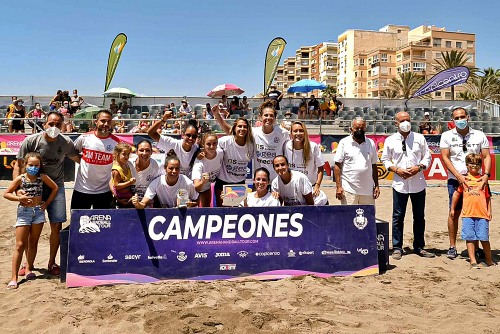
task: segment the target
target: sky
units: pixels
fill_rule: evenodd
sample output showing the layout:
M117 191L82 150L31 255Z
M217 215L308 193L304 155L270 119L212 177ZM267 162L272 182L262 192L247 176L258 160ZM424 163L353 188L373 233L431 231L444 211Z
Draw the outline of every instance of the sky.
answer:
M313 45L326 41L336 42L338 35L349 29L377 30L388 24L408 25L411 29L421 25L434 25L452 31L476 33L476 67L500 68L499 46L500 36L496 17L500 11L500 3L491 0L479 1L431 1L425 0L408 2L380 1L259 1L162 0L158 1L101 0L71 1L26 1L9 2L0 21L0 40L3 46L0 52L0 96L21 95L54 95L57 89L70 90L78 88L80 95L101 95L104 87L109 48L117 33L126 33L128 40L110 87L127 87L139 94L150 96L205 96L215 85L231 82L245 90L245 95L251 96L263 91L264 58L268 44L274 37L283 37L287 42L281 63L287 57L295 55L295 50L302 46Z

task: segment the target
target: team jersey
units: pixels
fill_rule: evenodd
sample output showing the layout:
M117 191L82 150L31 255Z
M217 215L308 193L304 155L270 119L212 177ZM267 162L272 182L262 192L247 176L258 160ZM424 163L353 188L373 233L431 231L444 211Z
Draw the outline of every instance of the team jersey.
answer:
M190 201L195 201L198 197L198 192L195 190L193 182L187 177L184 175L180 174L178 180L176 184L172 186L168 185L166 181L166 176L162 176L157 178L151 182L145 193L144 197L152 200L156 194L160 203L163 208L172 208L177 206L177 196L179 189L183 189L188 191Z
M109 183L113 161L113 152L114 148L121 140L112 134L105 138L98 138L93 131L82 135L77 138L75 142L75 148L82 153L80 164L77 171L74 189L80 192L90 194L98 194L110 191L109 187Z
M310 158L307 165L304 163L303 152L302 148L301 150L293 149L293 144L292 140L288 140L285 144L284 154L287 159L289 163L289 168L292 170L298 171L302 173L307 176L311 184L315 184L317 180L318 172L318 168L324 166L324 162L322 154L319 145L313 142L310 142L311 147Z
M283 145L289 138L289 132L277 125L275 125L273 131L268 134L264 134L262 127L253 127L252 130L255 146L255 155L253 161L253 171L261 167L265 167L270 173L270 180L277 176L276 172L274 170L272 162L275 156L283 154Z
M219 175L219 179L228 183L237 183L245 181L247 173L248 163L252 158L254 154L254 146L248 143L243 146L238 145L232 135L228 135L219 139L218 144L219 149L224 152L222 167Z
M304 195L312 193L313 189L311 184L305 175L299 172L293 171L291 173L291 179L288 184L284 184L281 177L277 176L272 182L271 188L273 192L279 192L280 197L282 198L285 206L306 205L306 201Z
M223 151L218 148L216 156L212 159L205 158L201 160L196 159L193 168L191 180L201 180L203 173L209 173L209 182L205 183L200 191L201 192L208 190L210 187L211 183L215 182L215 179L219 176L222 166L224 156Z
M461 184L457 189L458 192L463 193L463 202L461 216L469 218L483 218L491 221L491 215L489 209L487 198L491 197L488 185L481 189L477 186L480 180L480 176L474 176L468 173L467 177L469 179L466 183L469 188L465 188Z
M162 150L166 153L173 149L180 161L180 173L189 177L191 176L191 170L190 163L194 155L198 149L198 145L194 143L189 152L185 151L182 147L182 139L176 139L169 136L164 136L162 135L157 145L158 149Z
M136 171L136 184L135 182L136 193L141 201L142 197L143 198L146 191L151 182L158 177L163 174L163 169L159 165L157 161L153 159L150 159L150 164L146 169L139 172ZM135 171L135 166L137 162L137 159L134 163L134 169Z

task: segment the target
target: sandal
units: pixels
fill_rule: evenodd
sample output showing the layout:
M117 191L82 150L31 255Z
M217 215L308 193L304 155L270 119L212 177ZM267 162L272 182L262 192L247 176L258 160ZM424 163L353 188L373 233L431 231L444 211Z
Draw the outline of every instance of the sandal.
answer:
M55 263L51 265L48 265L48 271L49 271L51 275L58 276L60 275L60 266Z
M18 287L18 285L16 281L10 281L7 286L7 289L12 290L17 289Z
M36 274L32 272L31 272L27 274L25 278L27 280L35 280L36 278Z
M470 266L471 269L480 269L481 267L476 263L471 263Z
M26 270L27 264L26 262L22 264L18 272L19 277L20 276L25 276L26 274Z

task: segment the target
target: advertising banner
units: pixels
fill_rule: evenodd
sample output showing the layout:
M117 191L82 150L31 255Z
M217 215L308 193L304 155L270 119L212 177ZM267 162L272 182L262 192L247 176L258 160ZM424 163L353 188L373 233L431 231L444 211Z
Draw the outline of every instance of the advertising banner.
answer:
M126 283L144 283L162 280L213 280L220 279L237 280L248 278L261 280L278 279L293 276L311 274L321 277L338 276L364 276L378 273L377 232L373 206L298 206L294 207L253 208L213 208L163 209L73 210L71 218L66 281L68 287Z
M115 38L112 43L109 54L108 61L106 76L104 91L107 91L113 78L124 47L127 42L127 37L124 33L119 33Z
M286 45L286 41L281 37L277 37L272 40L268 46L266 53L264 71L264 88L263 95L266 95L271 84L275 74L283 52Z
M449 87L465 83L469 76L470 72L468 68L464 66L457 66L459 67L450 68L442 71L436 74L417 90L412 96L413 98L434 92Z

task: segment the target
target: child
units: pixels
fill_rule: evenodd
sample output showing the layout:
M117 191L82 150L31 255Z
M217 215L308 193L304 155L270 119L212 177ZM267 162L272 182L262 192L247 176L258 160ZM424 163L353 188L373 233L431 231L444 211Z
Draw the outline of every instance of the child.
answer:
M491 219L491 194L487 186L481 189L477 186L481 177L479 173L482 163L481 155L472 153L467 155L465 160L468 172L465 188L461 183L453 195L450 211L450 216L453 218L456 206L463 192L462 221L462 230L461 235L462 239L466 240L468 254L470 259L470 264L472 268L479 268L476 259L475 252L480 240L484 250L486 264L481 266L491 266L496 264L492 260L491 249L489 239L489 222Z
M113 154L114 160L112 168L111 187L113 193L117 201L117 206L121 208L130 208L134 207L132 204L131 199L135 190L133 186L137 179L132 175L133 171L135 176L135 170L132 163L128 161L132 148L129 144L122 142L115 146Z
M9 289L17 289L18 285L18 271L21 264L23 253L27 247L26 281L36 279L36 275L32 272L37 250L38 241L45 221L45 210L55 197L58 191L58 187L54 181L45 174L40 174L41 162L41 157L39 153L35 152L31 152L25 155L24 161L26 161L26 173L21 174L12 181L4 194L4 198L13 201L20 201L17 211L16 232L16 246L13 254L12 263L12 273L11 280L6 287ZM42 186L44 184L51 189L51 193L45 202L42 202ZM21 194L16 195L15 191L19 189Z

